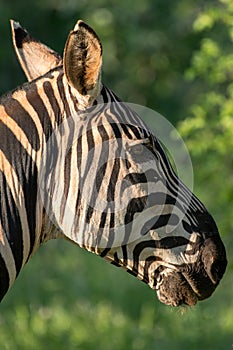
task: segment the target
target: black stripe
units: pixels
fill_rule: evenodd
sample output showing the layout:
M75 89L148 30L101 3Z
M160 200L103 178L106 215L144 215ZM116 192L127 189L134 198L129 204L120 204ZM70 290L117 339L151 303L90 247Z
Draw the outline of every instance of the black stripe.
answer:
M103 229L105 228L107 218L111 219L110 220L108 226L110 229L114 227L115 225L115 220L114 213L112 213L109 215L108 216L106 212L103 212L101 215L101 221L99 225L99 228L96 245L98 246L102 238ZM114 238L114 231L109 230L108 239L108 241L106 242L106 246L107 248L103 251L110 250L113 244Z
M169 225L176 226L179 224L179 218L177 215L173 214L160 214L159 216L155 216L146 222L144 224L141 231L141 235L145 235L150 230L155 230L162 227L167 226L167 225L169 221Z
M79 102L75 95L73 94L71 90L71 86L69 85L68 84L69 95L69 99L72 100L74 109L75 109L76 113L80 112L79 106ZM65 97L65 100L67 100L67 97ZM69 116L71 115L69 110ZM67 111L68 113L68 110Z
M93 207L89 206L88 207L86 215L85 222L89 224L94 211Z
M84 188L84 183L88 180L88 176L89 170L93 161L94 151L91 153L89 152L95 148L95 143L93 135L92 126L92 120L89 120L87 127L86 138L87 138L88 148L88 157L86 157L85 162L86 162L85 167L84 175L83 176L80 180L80 188ZM105 173L107 164L106 163L98 169L97 175L93 182L96 186L96 188L93 188L93 192L91 193L90 194L90 202L93 206L89 206L86 216L86 222L89 223L94 212L93 207L95 204L98 197L98 193ZM108 148L108 146L106 150L106 144L104 143L102 141L102 145L104 144L104 147L102 148L100 157L99 161L100 165L103 159L105 159L104 160L108 158L108 152L109 154ZM99 129L103 141L103 137L107 139L108 139L108 137L105 128L104 130L104 126L100 126ZM83 158L83 153L82 156Z
M112 248L105 248L100 254L100 255L102 258L106 256L111 249ZM114 264L114 262L111 263Z
M57 81L58 91L59 91L61 102L62 102L64 107L64 111L65 111L67 116L71 116L71 113L69 105L67 100L66 93L65 94L63 79L64 73L62 73L58 76Z
M111 212L110 217L110 229L115 227L115 216L114 212ZM109 236L111 236L110 234Z
M77 140L77 167L79 170L79 184L82 184L81 183L81 177L80 172L81 172L82 154L82 133L83 127L81 127L80 130L80 135L81 135ZM79 185L78 194L77 196L75 208L76 216L78 219L80 212L80 206L82 194L80 189L80 185Z
M102 144L103 146L104 143L104 147L102 146L102 148L99 161L99 164L103 164L102 165L98 166L98 168L95 181L96 191L98 193L100 189L102 182L106 173L107 165L107 164L106 160L108 159L109 151L109 147L105 147L106 143L105 142L109 140L109 137L104 126L103 125L99 125L98 128L98 130L102 140ZM109 146L108 142L107 145L108 146Z
M109 141L109 137L107 133L106 129L104 125L99 125L97 126L98 130L98 131L101 137L102 141L103 144L105 141Z
M116 139L121 139L122 137L122 135L118 125L115 123L111 123L110 126L111 126L114 133Z
M55 120L58 126L62 121L62 115L60 107L55 96L53 88L50 82L49 81L45 81L43 84L44 91L47 96L47 97L49 101L54 114Z
M89 206L88 209L86 217L86 222L89 223L94 212L94 206L96 209L96 202L98 198L98 194L105 174L106 173L107 163L104 163L98 170L95 179L94 186L95 186L90 194L90 202L92 206L93 207ZM103 156L106 157L106 154ZM101 154L102 156L102 153Z
M113 246L114 238L115 236L114 231L110 230L115 227L115 217L114 213L111 212L109 216L108 215L109 219L109 225L108 225L110 229L108 233L108 240L106 244L107 249L108 248L111 248ZM100 239L101 238L101 234L102 234L100 230L99 235Z
M80 169L81 172L82 155L83 154L82 149L82 145L83 129L83 125L80 129L80 135L77 140L77 165L78 169Z
M60 222L62 222L64 217L64 214L67 202L67 199L69 191L70 184L71 164L71 160L72 150L71 148L67 154L66 153L64 168L64 189L62 195L60 211Z
M133 138L131 132L130 134L128 125L121 123L121 128L122 126L123 131L128 139L132 139Z
M13 196L9 187L6 179L5 174L0 171L0 219L4 233L5 233L8 241L11 248L15 263L16 269L17 276L22 266L23 256L23 233L21 224L20 215L16 206Z
M108 135L104 126L105 125L98 125L98 131L101 137L102 141L101 147L102 147L101 153L100 156L98 164L103 164L97 167L97 172L96 176L93 190L91 194L90 195L90 202L94 208L95 206L96 208L96 199L97 201L99 191L102 184L102 182L106 173L107 165L106 159L108 159L109 149L109 145L107 142L107 148L105 141L108 141L109 139ZM88 207L88 214L86 218L88 223L90 222L92 216L94 211L93 208ZM89 149L94 146L94 140L91 141L93 142L89 142ZM102 221L103 217L102 219L101 217L101 223ZM102 223L99 224L102 225ZM104 226L99 226L102 227Z
M18 101L11 97L10 102L10 103L5 103L4 108L7 114L15 121L25 134L32 148L37 151L40 147L40 142L38 132L35 124L33 120L26 110L23 107Z
M170 249L185 245L189 245L190 241L184 237L180 236L168 236L170 237L165 237L159 240L153 240L145 241L138 243L135 247L133 251L133 256L135 261L138 259L140 259L140 255L143 250L147 248L162 249Z
M28 101L34 109L36 112L41 123L45 137L46 137L46 141L48 140L53 130L49 114L47 109L41 97L38 92L36 84L32 84L31 86L30 84L30 89L26 90L26 97Z
M74 227L76 228L79 218L80 214L80 210L81 196L80 189L78 189L78 191L76 201L75 211L76 215L73 226Z
M31 157L23 147L21 143L17 140L14 134L2 123L0 125L0 135L4 135L4 137L0 142L0 148L5 155L15 172L22 187L24 195L27 218L30 234L30 254L31 254L35 241L36 214L37 192L37 182L38 174L36 166L34 162ZM20 242L15 242L16 245L20 244Z
M131 199L128 204L126 212L124 221L125 225L127 225L132 222L135 214L139 212L142 212L146 205L147 201L147 196L143 196L145 197L133 198Z
M142 129L138 127L133 125L127 124L127 127L131 130L134 135L136 139L142 139L144 137L144 133Z
M128 260L127 247L128 246L124 245L120 248L122 249L123 259L123 265L126 266L128 265Z
M107 166L107 162L106 162L101 166L99 167L97 172L95 181L96 191L98 193L100 189L102 182L106 173ZM106 157L104 154L104 158ZM102 156L102 153L101 154Z
M102 212L101 217L101 219L99 225L99 229L104 228L106 223L107 213L106 212Z
M101 91L101 94L103 98L104 103L115 102L120 102L120 99L109 89L105 86L104 85Z
M143 277L142 281L146 283L149 283L149 271L150 267L153 263L157 261L161 261L162 259L159 257L154 256L150 256L146 258L144 267L143 272ZM134 265L133 267L134 271L138 272L138 260L136 261L134 261ZM155 283L156 281L156 270L155 272Z
M86 135L87 139L88 147L88 154L83 154L83 152L77 156L85 159L85 168L84 173L80 180L80 188L83 188L84 186L85 181L88 179L88 175L92 162L93 162L94 152L90 152L94 147L95 144L94 143L93 136L91 128L91 120L89 120L87 127ZM79 141L82 137L82 135L78 138L78 144L79 142Z
M176 237L170 236L171 237L167 237L160 239L162 240L153 240L145 241L138 243L135 247L133 251L134 271L138 271L138 267L140 259L141 254L143 250L148 248L159 249L170 249L181 246L186 245L190 242L185 238L181 236ZM147 256L147 260L149 263L152 258L153 261L157 261L157 260L161 261L162 259L153 255L151 259ZM147 271L145 270L144 274Z
M62 223L64 215L67 199L69 191L71 179L70 180L71 172L71 166L72 148L74 140L74 122L72 118L71 117L67 119L67 120L69 127L69 134L67 146L66 153L64 168L64 190L62 196L60 212L60 219Z
M177 200L179 199L183 203L187 204L187 199L185 196L185 194L191 195L190 191L188 190L178 178L175 173L169 161L160 144L156 139L156 148L161 157L160 165L164 175L164 178L166 178L166 187Z
M93 134L93 130L91 129L92 125L91 127L91 121L89 120L87 128L88 129L86 133L87 142L88 146L88 152L90 152L95 146L95 144Z
M184 186L180 180L179 180L174 171L167 157L158 141L154 138L154 143L158 153L158 155L159 153L161 158L159 163L163 173L163 177L166 182L166 187L169 192L178 200L179 200L183 203L187 204L187 198L185 197L185 193L191 194L187 188L184 188ZM186 189L186 191L183 190Z
M9 288L9 276L7 268L3 259L1 255L0 256L0 282L1 280L0 287L0 301L1 301L7 292Z
M107 191L107 201L110 202L114 202L115 198L115 191L116 185L118 178L118 177L120 170L120 159L118 158L117 157L114 161L114 163L111 174L109 178L110 183L109 183Z
M147 183L147 178L148 178L145 173L128 173L123 179L121 186L121 191L123 192L129 187L133 185L139 184L142 183Z
M185 231L191 234L192 233L195 231L196 232L198 232L196 227L193 227L188 223L184 220L182 220L182 224Z

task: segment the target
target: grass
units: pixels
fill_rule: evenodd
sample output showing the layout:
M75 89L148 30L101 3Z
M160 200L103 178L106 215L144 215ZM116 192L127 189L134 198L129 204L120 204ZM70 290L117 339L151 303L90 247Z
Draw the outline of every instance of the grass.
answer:
M226 350L233 349L233 301L232 297L233 279L232 267L230 265L224 279L212 297L200 303L193 308L171 308L160 303L151 289L137 279L76 246L64 241L52 241L43 246L23 270L15 284L2 302L0 308L0 341L2 350L25 350L29 349L38 350L48 349L65 350L81 349L129 350L156 349L189 350L204 349Z

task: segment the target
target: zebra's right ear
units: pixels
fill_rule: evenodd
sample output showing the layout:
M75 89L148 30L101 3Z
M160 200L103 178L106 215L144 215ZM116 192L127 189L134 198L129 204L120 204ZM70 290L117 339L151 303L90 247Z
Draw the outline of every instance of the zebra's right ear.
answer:
M96 33L87 24L80 20L79 19L73 31L71 31L67 40L64 52L64 70L69 84L79 92L82 96L89 96L94 99L99 93L101 86L101 76L102 54L102 46Z
M25 29L23 29L19 23L11 20L12 35L14 48L15 50L21 66L29 82L30 81L39 77L45 74L54 68L62 64L62 58L54 51L48 47L32 37L30 35Z

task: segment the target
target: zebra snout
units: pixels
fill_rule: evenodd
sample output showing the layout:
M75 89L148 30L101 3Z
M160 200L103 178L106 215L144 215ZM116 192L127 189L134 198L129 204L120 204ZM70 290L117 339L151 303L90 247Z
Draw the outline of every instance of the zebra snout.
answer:
M197 296L199 300L203 300L211 296L214 291L222 278L226 268L227 262L225 249L221 240L217 232L216 235L205 239L204 243L200 251L199 257L197 261L189 266L189 269L186 268L186 271L180 271L187 282Z
M216 235L205 239L202 246L201 246L197 261L195 263L185 264L177 270L172 271L172 270L162 276L162 281L157 292L160 301L168 305L177 306L184 304L191 306L195 305L197 301L203 300L211 296L219 283L226 269L227 262L225 249L221 240L217 233Z

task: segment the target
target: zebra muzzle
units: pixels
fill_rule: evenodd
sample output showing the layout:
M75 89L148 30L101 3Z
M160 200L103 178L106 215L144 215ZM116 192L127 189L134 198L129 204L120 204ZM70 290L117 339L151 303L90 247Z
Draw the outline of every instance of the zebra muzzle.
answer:
M225 249L219 237L217 236L206 238L202 247L201 247L198 259L195 263L184 265L178 270L171 271L166 275L163 276L161 284L157 293L160 301L166 304L174 306L178 306L185 304L190 306L195 305L197 301L203 300L211 296L219 283L225 271L227 263Z

